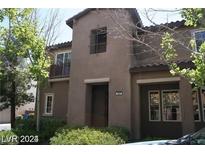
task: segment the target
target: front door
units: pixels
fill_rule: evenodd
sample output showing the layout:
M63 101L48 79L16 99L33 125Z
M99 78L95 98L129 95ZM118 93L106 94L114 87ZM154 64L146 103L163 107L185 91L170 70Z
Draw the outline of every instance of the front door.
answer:
M108 126L108 85L93 85L92 88L92 108L91 123L93 127L104 127Z

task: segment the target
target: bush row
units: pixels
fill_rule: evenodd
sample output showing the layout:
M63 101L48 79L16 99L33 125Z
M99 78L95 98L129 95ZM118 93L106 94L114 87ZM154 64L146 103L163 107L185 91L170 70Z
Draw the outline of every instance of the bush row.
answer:
M0 134L0 144L49 144L49 140L50 144L57 145L97 145L95 144L102 145L108 145L123 144L127 142L128 142L129 137L129 133L127 129L119 127L94 128L90 128L86 126L71 126L65 125L65 122L61 120L54 118L41 118L40 122L40 130L38 133L36 130L36 123L34 119L35 118L30 118L26 120L24 120L20 119L16 120L16 128L11 131L1 131ZM26 143L16 142L16 140L12 140L13 135L14 136L30 136L30 135L34 136L38 136L39 140L38 143ZM4 142L2 142L2 139L4 139Z

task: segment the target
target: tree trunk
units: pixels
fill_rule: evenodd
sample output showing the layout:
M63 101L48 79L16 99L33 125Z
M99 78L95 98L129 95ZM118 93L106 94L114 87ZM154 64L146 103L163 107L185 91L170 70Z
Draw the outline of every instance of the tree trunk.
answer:
M16 105L16 85L14 80L12 83L12 91L11 100L11 104L10 108L11 106L10 111L11 111L10 114L11 128L15 128L15 113L16 109L15 111Z
M39 101L40 95L40 84L39 83L41 82L37 81L36 96L36 131L40 131L40 99Z

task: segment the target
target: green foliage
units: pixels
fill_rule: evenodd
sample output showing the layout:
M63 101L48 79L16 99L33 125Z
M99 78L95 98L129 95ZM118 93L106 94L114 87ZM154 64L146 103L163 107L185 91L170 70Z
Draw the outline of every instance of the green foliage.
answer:
M28 72L25 70L17 68L16 70L15 77L9 72L5 71L2 72L5 72L0 79L0 83L1 87L0 92L1 97L0 100L0 111L5 109L9 107L11 104L11 99L13 92L12 85L12 81L15 81L15 86L17 87L15 91L16 99L15 97L16 103L15 101L15 106L20 106L30 102L32 98L32 94L29 94L27 91L32 87L30 78L28 78Z
M11 131L0 131L0 145L14 145L18 144L18 141L14 139L14 140L11 139L17 135L13 132Z
M69 127L58 130L55 134L55 136L50 139L50 143L54 145L98 145L109 145L124 144L126 141L127 143L128 138L126 135L127 131L125 131L125 129L115 127L111 128L98 128L78 127Z
M40 126L40 131L43 132L44 139L46 140L50 139L50 137L54 136L54 135L58 128L59 129L61 126L62 128L65 124L66 123L62 120L61 120L54 118L41 118L40 123L41 121Z
M193 26L195 27L202 24L203 26L204 24L204 13L205 13L204 9L200 8L184 8L183 10L182 8L181 15L182 17L186 19L185 25L189 26Z
M40 126L40 130L38 133L36 130L36 122L34 118L32 117L28 118L30 119L25 120L21 119L17 119L16 122L16 127L13 131L19 136L26 135L37 135L39 138L39 142L36 144L47 143L50 138L54 136L55 133L59 128L64 126L65 124L66 123L62 120L61 120L54 118L41 118L40 121L41 121Z
M4 89L0 89L0 95L2 96L0 102L5 102L0 104L0 110L11 107L12 112L15 112L15 107L23 104L31 98L27 94L27 90L29 89L27 85L33 80L38 81L39 85L43 79L48 77L48 68L50 64L50 58L46 54L45 48L46 46L45 42L45 38L42 37L37 18L33 15L34 9L8 8L0 9L0 83ZM12 127L14 127L13 123L14 123L15 118L13 115L11 118Z
M203 87L205 84L205 43L202 43L200 47L199 51L195 51L191 53L190 59L191 59L194 65L194 68L181 68L176 62L177 54L174 46L175 40L173 36L170 33L166 32L162 38L161 46L164 51L163 52L163 57L164 59L168 64L170 68L170 73L174 75L178 75L184 77L188 79L190 83L195 85L195 87ZM193 27L200 26L198 27L204 26L205 13L205 9L195 9L191 8L193 9L182 9L182 17L184 17L186 21L185 25L190 26L195 26ZM193 50L195 50L195 40L190 40L190 44Z
M172 37L170 33L166 32L165 31L163 38L162 37L162 41L161 45L162 49L166 49L166 52L163 52L163 56L165 60L166 59L169 64L170 62L170 64L174 61L177 56L176 51L173 46L174 39Z
M104 128L97 128L101 131L104 132L108 132L112 134L116 137L120 137L123 141L128 142L129 140L129 134L130 136L128 129L120 127L106 127Z

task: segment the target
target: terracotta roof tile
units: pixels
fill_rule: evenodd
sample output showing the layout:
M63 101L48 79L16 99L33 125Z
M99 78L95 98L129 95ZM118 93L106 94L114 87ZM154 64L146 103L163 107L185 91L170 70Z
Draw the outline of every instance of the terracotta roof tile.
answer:
M72 44L72 40L71 42L69 41L65 42L56 44L46 47L47 52L48 51L52 51L56 50L61 49L71 48Z
M162 70L160 71L164 70L168 70L169 68L166 62L160 61L162 62L147 63L149 64L136 65L130 68L130 72L140 72L151 71ZM194 65L191 60L186 59L182 60L184 59L180 60L176 61L176 62L179 66L184 68L187 67L194 67Z

